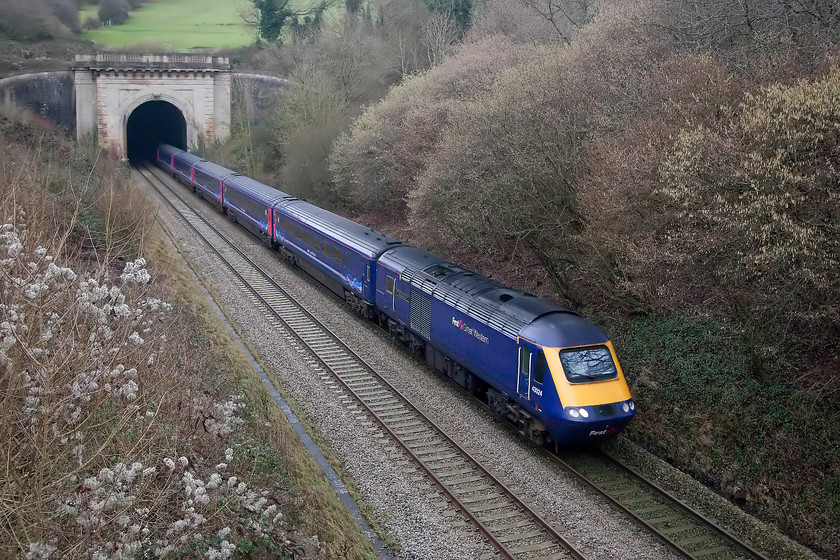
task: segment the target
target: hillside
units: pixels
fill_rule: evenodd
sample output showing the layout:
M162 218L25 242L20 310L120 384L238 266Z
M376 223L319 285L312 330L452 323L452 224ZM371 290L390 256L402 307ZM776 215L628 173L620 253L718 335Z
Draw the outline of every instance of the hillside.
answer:
M383 0L375 4L346 2L347 16L328 22L302 21L234 60L292 79L294 84L273 118L251 123L237 110L231 141L206 148L208 156L319 204L329 207L519 288L572 307L607 328L641 409L626 436L828 558L840 558L840 377L840 281L836 273L840 249L840 16L832 0L761 0L742 2L655 0L492 0L448 3Z

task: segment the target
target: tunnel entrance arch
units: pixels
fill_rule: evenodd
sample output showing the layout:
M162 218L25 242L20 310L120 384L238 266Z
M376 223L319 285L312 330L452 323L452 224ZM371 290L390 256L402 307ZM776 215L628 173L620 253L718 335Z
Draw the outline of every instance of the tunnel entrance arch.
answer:
M159 133L184 148L202 141L226 140L230 132L231 69L228 58L199 55L172 54L152 55L124 53L102 53L94 55L77 55L74 69L77 139L94 136L111 157L120 158L141 155ZM169 123L162 115L171 115L177 124ZM152 126L163 127L159 132ZM168 104L177 108L174 113ZM144 122L144 116L153 118Z
M154 159L156 147L162 143L167 143L182 149L188 149L187 126L186 118L180 109L169 101L154 99L140 103L128 116L125 128L126 148L126 156L133 161Z

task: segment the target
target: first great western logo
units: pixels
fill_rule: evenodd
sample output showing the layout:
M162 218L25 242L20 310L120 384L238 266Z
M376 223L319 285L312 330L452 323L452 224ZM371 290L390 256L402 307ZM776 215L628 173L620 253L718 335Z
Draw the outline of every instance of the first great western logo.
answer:
M466 334L470 335L474 337L481 342L485 344L489 344L489 338L474 328L467 326L463 320L459 320L452 316L452 325L460 330Z

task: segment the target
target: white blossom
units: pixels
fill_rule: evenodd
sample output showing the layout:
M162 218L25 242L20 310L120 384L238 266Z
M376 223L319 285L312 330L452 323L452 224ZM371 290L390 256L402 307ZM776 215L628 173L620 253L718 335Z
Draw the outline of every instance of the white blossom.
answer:
M26 560L48 560L57 549L55 545L39 541L30 543L26 556Z
M145 270L146 260L143 258L139 258L132 262L127 263L123 273L120 277L125 283L130 283L147 284L151 279L151 275Z

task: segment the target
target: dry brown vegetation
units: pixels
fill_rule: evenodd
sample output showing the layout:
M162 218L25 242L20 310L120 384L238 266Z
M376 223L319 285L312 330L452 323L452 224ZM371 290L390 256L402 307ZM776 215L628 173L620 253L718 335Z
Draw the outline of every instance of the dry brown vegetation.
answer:
M319 558L371 557L372 549L262 387L258 378L192 287L185 272L160 238L146 200L131 189L126 169L101 160L97 148L74 146L36 126L4 120L0 121L0 416L0 548L8 558L230 558L234 557Z
M0 20L0 35L16 40L27 41L68 38L78 29L78 0L34 0L23 2L19 0L0 0L0 12L3 16Z
M330 164L339 198L368 221L521 287L588 311L612 333L642 409L628 435L753 512L778 524L793 536L834 558L840 543L833 521L840 515L840 389L837 339L840 322L840 285L836 273L840 251L840 158L840 14L835 3L824 1L563 2L522 3L499 0L479 8L471 34L455 54L426 73L409 78L361 115L335 144ZM560 30L546 17L571 15Z
M251 175L270 184L284 185L289 193L310 198L328 206L335 204L335 193L326 160L337 137L365 105L380 99L390 86L404 77L427 69L450 53L461 32L454 26L454 19L427 7L435 3L410 0L383 0L360 7L352 2L347 3L348 12L339 17L329 17L315 29L308 27L300 28L280 46L269 42L242 58L265 73L272 73L289 79L291 83L274 118L261 120L234 117L233 142L218 151L209 146L207 154L231 166L249 170Z

